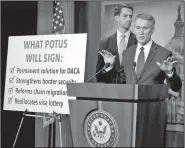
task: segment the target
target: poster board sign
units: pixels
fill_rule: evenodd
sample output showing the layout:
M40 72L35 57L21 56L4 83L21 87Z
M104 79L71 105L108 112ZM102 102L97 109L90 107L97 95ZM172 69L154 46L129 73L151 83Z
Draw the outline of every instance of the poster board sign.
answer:
M66 83L69 82L69 83L84 82L85 64L87 34L62 34L58 35L46 35L24 36L13 36L9 37L7 61L4 100L4 110L19 111L25 111L26 109L30 112L34 112L51 113L54 111L61 114L69 114L68 99L76 99L73 97L68 97L67 92Z

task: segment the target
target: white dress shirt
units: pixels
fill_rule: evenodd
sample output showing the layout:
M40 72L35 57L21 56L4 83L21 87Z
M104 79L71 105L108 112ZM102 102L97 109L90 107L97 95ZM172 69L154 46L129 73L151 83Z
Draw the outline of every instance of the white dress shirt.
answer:
M144 50L145 63L146 61L146 60L150 51L153 41L151 41L153 40L149 41L146 45L142 46L138 43L136 50L134 61L136 64L136 68L134 69L137 69L137 62L140 51L140 48L143 47L144 48L143 52Z

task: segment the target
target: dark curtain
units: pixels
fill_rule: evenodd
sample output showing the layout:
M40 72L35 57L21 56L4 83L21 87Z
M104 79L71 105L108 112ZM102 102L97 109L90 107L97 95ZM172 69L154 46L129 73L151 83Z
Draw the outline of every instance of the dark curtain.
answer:
M8 37L11 36L33 35L37 35L37 2L12 2L14 1L7 2L3 1L5 2L1 2L1 32L2 30L1 37L1 122L1 147L4 148L12 147L22 116L22 112L8 111L3 111L4 93L5 80L6 70L7 57L8 43ZM31 117L26 117L24 120L20 133L17 140L16 147L34 147L35 143L35 119ZM15 59L11 59L16 61L16 56L15 54Z

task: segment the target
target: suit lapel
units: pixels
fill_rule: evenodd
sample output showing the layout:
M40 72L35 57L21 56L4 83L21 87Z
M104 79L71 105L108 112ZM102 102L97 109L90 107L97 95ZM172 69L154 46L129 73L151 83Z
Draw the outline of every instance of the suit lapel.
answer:
M127 48L126 49L137 43L137 41L135 36L131 31L130 36L128 41Z
M134 60L136 51L137 45L134 45L131 51L131 56L130 61L131 59L131 64L133 65ZM132 67L133 67L134 66L132 66Z
M117 33L116 33L112 36L111 41L112 39L112 44L111 53L115 54L116 56L115 61L116 65L116 69L120 68L120 61L118 52L117 41Z
M133 64L136 50L137 46L138 45L136 45L132 46L130 49L129 47L128 54L128 55L124 57L124 64L128 65L129 66L125 66L129 68L128 71L132 71L133 70L132 67L133 69Z
M148 56L143 69L140 75L139 77L138 75L137 82L138 82L142 76L143 74L146 70L152 61L155 56L157 52L157 47L154 45L157 45L153 42Z

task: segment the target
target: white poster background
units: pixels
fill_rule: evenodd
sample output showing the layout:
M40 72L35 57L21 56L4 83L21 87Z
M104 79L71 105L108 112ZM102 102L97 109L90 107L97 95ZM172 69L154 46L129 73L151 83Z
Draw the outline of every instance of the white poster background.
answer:
M65 84L61 83L65 80L71 80L78 82L84 82L85 64L86 48L87 34L63 34L61 35L47 35L25 36L15 36L9 37L8 50L7 62L6 73L5 92L4 99L4 110L21 111L25 111L26 109L31 112L53 113L54 110L57 113L65 114L69 114L68 99L75 99L75 97L68 97L66 93L67 89ZM31 49L25 49L24 45L25 41L32 41L33 45L35 40L37 43L35 47ZM35 69L36 73L23 73L18 69ZM29 62L27 61L26 56L29 54L33 54L36 60ZM50 70L51 69L56 72L58 69L58 73L43 73L46 69ZM44 80L54 80L55 84L48 83L46 84ZM48 55L52 58L51 54L55 54L53 56L56 60L49 60ZM58 42L63 43L60 48ZM27 81L32 82L31 84L27 83ZM64 40L66 40L66 44L64 44ZM73 67L74 72L71 71ZM35 83L32 81L35 80ZM56 102L53 104L52 102ZM63 73L61 72L66 71Z

